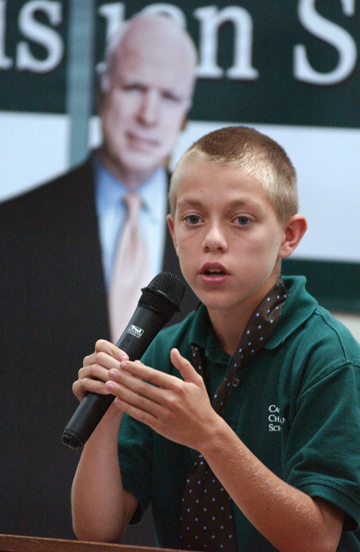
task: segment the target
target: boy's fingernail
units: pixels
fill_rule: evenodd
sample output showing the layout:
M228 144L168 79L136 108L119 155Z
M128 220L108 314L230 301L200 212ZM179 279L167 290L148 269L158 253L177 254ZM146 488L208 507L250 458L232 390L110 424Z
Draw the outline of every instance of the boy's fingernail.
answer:
M116 369L113 369L109 370L109 377L116 377L118 371Z

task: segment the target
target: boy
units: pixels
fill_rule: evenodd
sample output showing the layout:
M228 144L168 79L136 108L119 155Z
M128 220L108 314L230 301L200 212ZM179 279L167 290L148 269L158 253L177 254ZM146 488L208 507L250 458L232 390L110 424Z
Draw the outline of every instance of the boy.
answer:
M85 446L73 486L73 518L76 535L82 539L117 542L129 521L135 522L151 501L158 546L194 550L317 552L360 550L360 545L353 532L360 520L360 457L357 444L360 438L360 348L350 334L304 290L304 277L279 279L282 258L289 257L306 231L306 219L297 212L296 174L284 150L271 139L247 127L230 127L210 133L191 146L178 163L171 182L169 226L185 279L199 298L200 306L183 322L160 332L140 361L131 362L112 343L97 341L95 352L86 358L73 389L80 400L87 391L115 394L116 399ZM122 412L124 416L117 442Z

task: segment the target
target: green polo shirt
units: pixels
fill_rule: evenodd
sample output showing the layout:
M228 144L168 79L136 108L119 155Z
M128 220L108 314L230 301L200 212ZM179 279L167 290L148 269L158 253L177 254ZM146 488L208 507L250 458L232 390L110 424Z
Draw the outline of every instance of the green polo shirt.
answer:
M222 416L244 443L266 466L287 483L310 495L324 498L341 508L346 514L344 530L338 550L344 552L360 551L360 544L355 532L360 522L360 347L345 327L337 321L305 291L305 277L283 277L289 294L274 332L262 350L240 370L234 380L232 390ZM119 435L119 455L124 487L139 499L140 506L133 521L137 521L151 502L158 547L179 548L179 523L184 486L193 463L194 451L170 441L128 416L124 416ZM177 377L181 377L170 361L170 350L176 346L183 356L191 360L191 344L204 348L207 361L205 382L211 398L224 377L231 358L218 347L206 309L202 304L196 312L189 315L183 322L160 332L143 357L144 363ZM233 505L239 552L268 552L276 550L254 527L234 504Z

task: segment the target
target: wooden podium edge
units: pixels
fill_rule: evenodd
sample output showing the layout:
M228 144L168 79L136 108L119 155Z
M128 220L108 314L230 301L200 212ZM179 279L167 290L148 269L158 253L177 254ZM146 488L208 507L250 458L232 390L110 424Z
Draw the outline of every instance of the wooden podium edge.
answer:
M149 552L153 551L172 552L182 552L173 550L139 546L88 542L72 540L53 539L49 538L8 535L0 534L0 552Z

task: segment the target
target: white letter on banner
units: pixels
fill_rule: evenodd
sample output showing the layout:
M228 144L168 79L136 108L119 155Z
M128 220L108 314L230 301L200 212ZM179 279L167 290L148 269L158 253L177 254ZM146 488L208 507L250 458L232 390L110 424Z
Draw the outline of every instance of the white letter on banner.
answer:
M171 4L165 3L155 3L147 6L141 10L141 13L152 14L163 14L173 19L180 25L185 28L187 24L186 18L183 11L179 8Z
M114 34L118 32L121 27L123 23L125 12L125 6L123 2L115 2L117 3L105 4L101 5L98 9L98 13L106 19L106 44L108 44Z
M294 48L294 75L298 80L314 84L325 85L332 85L343 81L350 75L355 66L357 58L357 50L356 43L348 32L334 23L326 19L315 11L315 0L300 0L298 12L300 20L305 29L314 35L335 47L339 54L339 61L336 68L332 72L321 73L313 69L308 60L305 46L297 44ZM346 15L351 16L355 15L355 0L341 0L343 11Z
M218 41L218 32L220 25L226 22L233 22L235 30L234 55L234 63L232 67L228 69L226 73L229 78L233 79L254 80L258 78L259 74L257 70L252 67L252 38L253 24L250 14L243 8L236 6L229 6L219 11L217 7L213 6L203 8L199 8L194 11L194 16L201 21L199 53L200 61L197 73L199 77L221 78L225 72L217 65Z
M106 22L105 43L105 51L112 39L120 30L124 22L125 10L125 5L122 1L110 4L104 4L98 8L98 13L105 18ZM97 63L96 70L99 75L105 70L105 62L104 61Z
M6 0L0 0L0 69L10 69L13 65L13 60L5 55L5 40L6 32L5 34L6 26Z
M56 68L60 63L62 59L64 51L64 46L61 37L52 29L36 21L34 16L37 11L42 11L47 15L52 25L59 25L62 21L62 3L48 0L34 0L23 6L19 15L19 27L25 37L42 46L47 50L48 54L44 60L40 60L33 57L28 43L23 41L18 44L17 49L17 68L21 70L29 70L38 73L46 73Z

